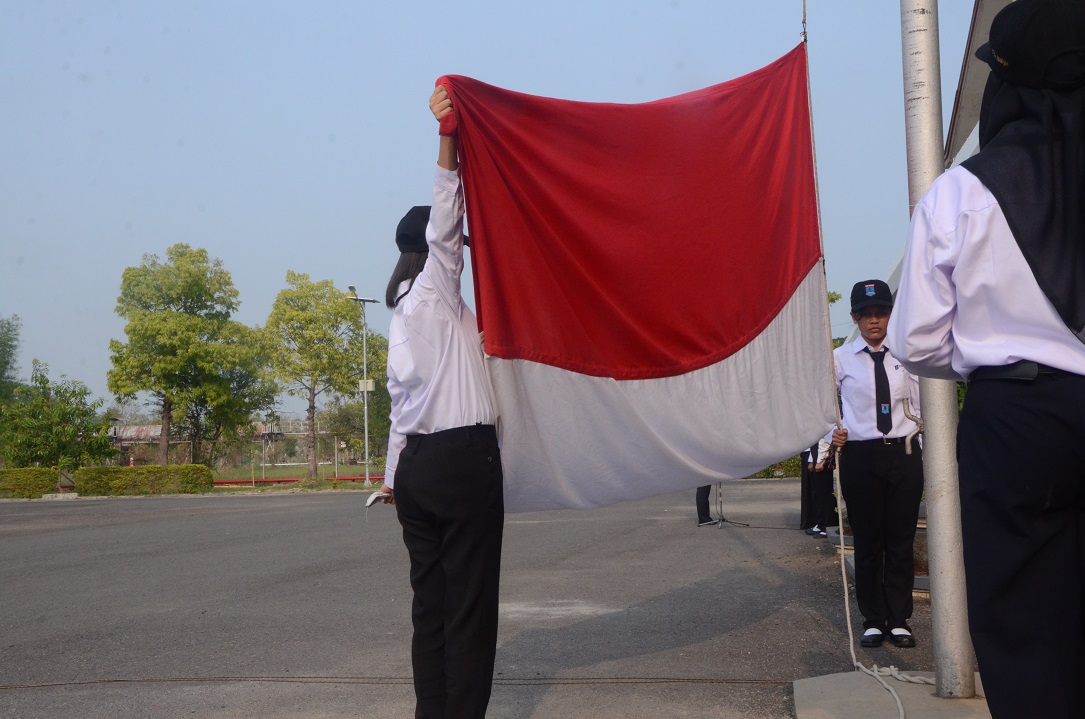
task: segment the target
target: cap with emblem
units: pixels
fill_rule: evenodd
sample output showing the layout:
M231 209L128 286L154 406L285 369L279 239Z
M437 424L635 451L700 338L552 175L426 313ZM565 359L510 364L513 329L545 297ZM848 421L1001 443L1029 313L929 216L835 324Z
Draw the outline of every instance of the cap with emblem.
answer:
M856 313L870 306L880 306L892 308L893 304L893 297L890 288L884 281L872 279L855 283L851 293L851 312Z

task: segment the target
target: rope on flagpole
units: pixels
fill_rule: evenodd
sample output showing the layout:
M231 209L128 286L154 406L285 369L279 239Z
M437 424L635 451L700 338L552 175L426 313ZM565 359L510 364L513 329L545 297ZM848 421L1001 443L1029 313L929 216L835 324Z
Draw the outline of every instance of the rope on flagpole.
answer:
M812 100L810 88L809 51L807 46L806 76L808 93L808 111L810 119L810 136L814 175L819 242L821 243L821 255L820 264L823 289L826 299L823 312L823 323L827 330L827 338L826 350L829 355L827 379L832 389L833 396L837 398L836 405L836 428L843 428L841 408L836 383L831 322L829 318L827 279L825 267L820 198L820 189L818 183L816 143L814 137L814 126ZM845 560L843 526L843 514L840 513L840 541L838 545L838 555L844 591L844 601L849 641L849 648L853 667L862 667L857 658L855 651L855 640L850 608L850 598ZM837 448L837 461L833 469L834 489L840 506L843 498L839 475L839 456L844 448ZM803 40L806 45L806 0L803 0Z

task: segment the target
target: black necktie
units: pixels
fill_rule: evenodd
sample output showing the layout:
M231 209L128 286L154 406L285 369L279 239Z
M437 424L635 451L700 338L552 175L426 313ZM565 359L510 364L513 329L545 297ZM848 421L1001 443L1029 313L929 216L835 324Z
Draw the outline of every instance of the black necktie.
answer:
M890 390L888 377L884 365L885 351L874 352L868 347L863 349L874 359L874 369L877 427L879 432L886 436L891 430L893 425L891 411Z

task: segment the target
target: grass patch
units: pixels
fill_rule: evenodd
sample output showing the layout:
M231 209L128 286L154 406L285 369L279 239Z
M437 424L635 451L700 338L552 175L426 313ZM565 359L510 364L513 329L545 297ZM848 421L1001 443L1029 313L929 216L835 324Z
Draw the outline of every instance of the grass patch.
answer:
M223 494L242 492L250 493L255 491L259 493L329 491L352 491L369 492L377 490L381 487L379 480L368 486L362 481L344 481L331 478L329 479L318 479L315 484L303 486L301 482L266 483L225 485L216 485L213 492Z
M215 473L215 479L239 480L296 478L305 479L307 472L306 464L285 466L281 465L255 466L256 467L245 466L224 469ZM358 465L339 465L338 472L340 476L365 476L365 467ZM335 466L322 464L317 467L318 478L330 480L335 479ZM384 468L382 463L379 467L373 466L370 471L370 476L382 476Z

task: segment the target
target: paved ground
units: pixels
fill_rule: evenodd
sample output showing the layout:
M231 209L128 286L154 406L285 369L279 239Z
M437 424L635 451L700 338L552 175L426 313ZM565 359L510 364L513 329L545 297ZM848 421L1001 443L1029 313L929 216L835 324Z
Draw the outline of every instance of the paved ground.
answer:
M365 509L363 493L336 493L0 502L0 717L67 719L172 717L310 719L409 717L413 714L409 653L410 622L407 560L392 507ZM831 544L798 532L798 482L793 480L752 480L724 486L727 519L751 525L696 528L692 491L598 510L508 515L505 530L500 637L491 718L783 717L795 717L793 681L851 671L840 572ZM860 659L906 670L932 670L929 603L919 596L913 625L921 646L912 650L863 650Z

